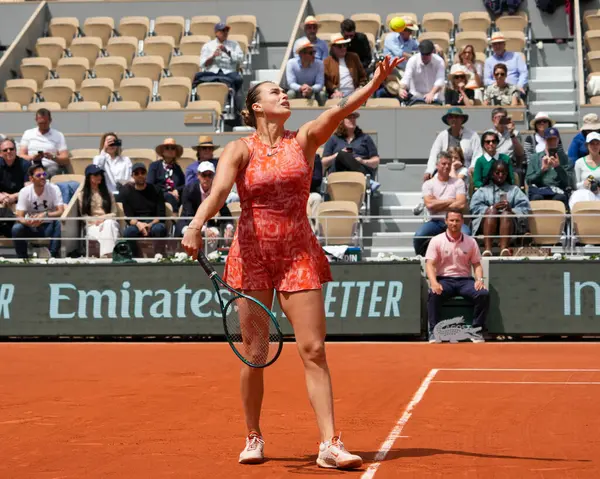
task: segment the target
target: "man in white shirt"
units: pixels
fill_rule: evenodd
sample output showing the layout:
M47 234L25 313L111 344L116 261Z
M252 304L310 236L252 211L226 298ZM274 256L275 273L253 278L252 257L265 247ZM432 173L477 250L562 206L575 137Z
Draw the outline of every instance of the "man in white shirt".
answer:
M309 42L314 45L315 51L315 59L323 61L325 60L329 53L329 48L327 44L324 40L318 38L317 35L319 29L319 25L316 18L311 15L305 18L304 27L305 36L297 39L294 44L293 49L295 58L299 58L300 56L298 49L299 45Z
M238 42L230 40L228 38L230 27L224 23L217 23L214 28L216 38L207 43L202 47L200 59L200 66L203 71L196 74L193 83L194 87L201 83L212 82L221 82L226 84L234 90L235 98L236 112L240 109L243 104L243 99L241 95L241 90L243 83L243 78L239 72L244 59L244 54Z
M27 130L23 133L20 144L19 156L27 160L35 162L42 162L49 177L54 176L69 165L69 155L64 135L59 131L51 128L52 116L49 110L42 108L37 111L35 118L37 124L36 128Z
M47 181L47 173L44 167L37 163L29 168L29 178L31 183L23 188L19 193L16 209L17 220L12 229L12 235L17 256L21 258L28 258L27 247L27 240L17 238L51 238L49 249L52 257L60 257L60 249L61 225L59 219L64 211L64 206L61 193L57 186Z
M433 104L442 104L443 100L441 92L445 84L445 67L444 60L436 54L434 44L429 40L425 40L418 45L419 53L414 55L408 60L403 78L401 80L400 98L409 106L420 103Z

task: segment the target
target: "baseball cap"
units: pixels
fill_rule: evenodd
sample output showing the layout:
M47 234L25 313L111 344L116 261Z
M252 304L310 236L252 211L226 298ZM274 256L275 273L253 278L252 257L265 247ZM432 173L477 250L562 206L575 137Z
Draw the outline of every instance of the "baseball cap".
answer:
M558 131L557 129L553 127L548 127L550 128L546 128L544 132L544 139L548 139L554 137L558 137L560 136Z
M104 170L98 166L94 164L90 164L92 165L88 165L85 169L85 176L93 175L98 174L104 172Z
M215 25L214 30L215 32L219 31L228 30L230 29L230 26L225 24L224 22L220 22L216 24Z
M419 45L419 52L423 55L431 55L435 50L435 48L433 42L429 40L423 40Z
M134 164L132 168L132 172L134 172L137 170L142 169L145 171L147 171L147 169L144 163L140 162L138 162Z
M197 172L202 173L209 171L213 173L214 174L216 170L213 163L208 161L204 161L200 163L198 167Z
M590 143L595 140L596 140L600 141L600 133L596 132L592 132L588 134L586 138L586 143Z

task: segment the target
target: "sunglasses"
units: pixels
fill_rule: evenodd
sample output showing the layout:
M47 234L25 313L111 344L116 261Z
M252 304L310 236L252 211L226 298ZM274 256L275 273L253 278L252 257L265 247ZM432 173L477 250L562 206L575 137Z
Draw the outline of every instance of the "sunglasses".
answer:
M464 75L454 75L454 77L452 78L457 79L466 79L466 76Z
M146 171L142 170L137 170L133 172L133 176L137 176L146 174Z
M498 141L496 140L484 140L483 144L498 144Z
M2 150L2 152L6 153L7 152L11 152L15 151L15 148L13 147L9 148L7 148Z
M43 178L47 177L47 173L45 172L40 172L42 173L37 173L33 176L36 178Z
M300 52L303 54L312 55L310 56L315 55L315 51L313 50L305 51L307 50Z
M176 147L172 145L168 145L163 148L166 150L176 150Z
M200 173L200 176L203 178L213 178L214 176L214 174L210 172L206 172L208 173Z
M334 48L335 47L342 49L346 49L347 47L347 45L345 44L334 44Z
M506 73L502 72L497 72L493 74L495 75L493 76L500 77L506 76Z

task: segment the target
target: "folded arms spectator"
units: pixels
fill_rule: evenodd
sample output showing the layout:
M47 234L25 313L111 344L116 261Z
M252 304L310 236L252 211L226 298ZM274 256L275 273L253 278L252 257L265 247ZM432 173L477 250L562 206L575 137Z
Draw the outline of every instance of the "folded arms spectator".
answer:
M294 44L293 48L295 57L299 57L297 51L298 45L305 42L307 40L315 46L315 52L316 50L315 58L324 62L328 55L328 47L325 41L317 37L317 33L319 29L319 24L314 16L307 16L304 22L304 28L305 36L297 39Z
M115 133L109 132L103 135L100 142L100 153L93 160L93 164L103 170L107 188L112 195L117 195L121 186L131 180L131 175L132 163L129 157L124 157L121 155L122 149L122 142Z
M419 53L411 57L408 61L406 66L405 73L401 81L402 89L399 96L409 105L420 103L433 104L431 103L442 104L442 99L440 94L445 84L445 63L443 59L434 53L435 49L434 44L429 40L425 40L419 44Z
M323 105L327 99L327 94L324 88L325 79L324 74L324 65L322 61L315 58L315 50L314 45L307 40L305 43L300 43L298 47L299 58L293 58L288 61L286 67L286 78L289 89L287 92L289 98L316 98L319 104Z
M347 51L347 45L351 42L339 34L331 36L331 43L330 56L326 58L324 62L326 91L330 98L341 98L349 95L356 89L366 84L367 80L366 73L357 54L353 53Z

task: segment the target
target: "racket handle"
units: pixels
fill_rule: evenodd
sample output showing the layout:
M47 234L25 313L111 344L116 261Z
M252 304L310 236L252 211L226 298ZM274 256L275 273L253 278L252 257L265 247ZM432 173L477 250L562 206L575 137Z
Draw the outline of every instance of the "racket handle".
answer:
M199 249L198 252L197 259L202 268L203 268L209 277L216 272L206 256L202 250L203 249Z

